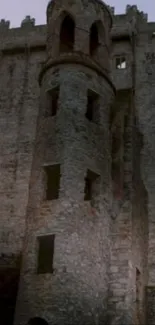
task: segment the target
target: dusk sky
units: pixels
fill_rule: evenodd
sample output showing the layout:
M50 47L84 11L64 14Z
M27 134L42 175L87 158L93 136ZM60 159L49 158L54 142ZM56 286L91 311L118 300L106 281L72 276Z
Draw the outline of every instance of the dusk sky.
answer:
M46 20L45 14L47 3L48 5L49 0L0 0L0 19L5 18L3 19L10 20L11 22L11 27L15 27L20 26L21 22L26 15L29 15L36 19L36 24L44 24ZM143 11L149 15L149 21L155 21L155 0L137 0L136 4L138 5L139 10ZM115 6L116 13L123 13L127 4L135 4L135 1L127 0L129 1L121 0L106 0L108 1L104 1L111 6Z

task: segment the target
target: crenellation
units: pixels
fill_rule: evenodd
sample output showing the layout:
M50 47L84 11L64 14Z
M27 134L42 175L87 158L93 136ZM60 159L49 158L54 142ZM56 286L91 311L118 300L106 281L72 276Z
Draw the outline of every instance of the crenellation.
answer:
M0 33L3 32L8 31L10 27L10 21L3 19L1 19L0 22Z
M35 25L35 19L28 15L22 22L20 27L14 28L10 28L10 22L2 19L0 23L0 39L2 36L2 42L0 42L0 49L4 50L8 48L12 49L18 47L16 48L20 48L24 47L25 41L24 37L31 48L32 46L33 48L41 46L46 46L46 25ZM140 29L147 33L154 32L155 28L155 23L151 22L148 22L147 14L140 12L136 6L127 5L125 14L115 14L115 8L109 6L110 11L113 17L113 27L111 33L111 37L113 38L124 35L130 33L130 28L128 27L131 20L136 20L136 25L138 24ZM1 32L3 34L1 37Z
M135 5L127 5L126 9L126 13L127 17L136 16L136 17L144 22L148 22L148 14L144 13L143 11L139 11L137 6Z
M115 7L107 6L110 11L113 17L115 14Z
M22 20L21 24L21 28L30 28L35 26L35 19L34 18L30 18L32 17L28 15Z

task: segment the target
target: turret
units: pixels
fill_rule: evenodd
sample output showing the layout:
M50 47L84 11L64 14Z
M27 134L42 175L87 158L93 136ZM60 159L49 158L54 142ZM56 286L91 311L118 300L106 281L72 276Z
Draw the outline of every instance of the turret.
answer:
M110 141L109 126L110 110L115 94L115 90L110 78L110 55L110 31L112 23L111 16L107 7L101 1L89 0L58 0L49 2L47 10L47 59L39 77L40 87L40 104L31 178L27 220L27 227L25 237L23 262L16 314L16 324L24 325L36 317L46 320L48 324L81 324L103 324L107 316L108 278L108 271L110 259L109 243L111 179L110 172Z

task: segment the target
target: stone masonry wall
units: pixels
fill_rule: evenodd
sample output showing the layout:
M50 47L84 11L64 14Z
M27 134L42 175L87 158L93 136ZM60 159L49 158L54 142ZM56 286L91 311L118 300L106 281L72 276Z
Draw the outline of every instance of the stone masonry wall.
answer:
M1 209L0 226L0 252L4 254L19 254L22 249L22 240L24 235L25 225L25 216L28 197L29 185L29 181L33 152L33 143L35 136L39 97L38 74L40 70L40 63L43 58L42 53L29 54L26 50L24 54L1 56L0 65L0 113L0 130L1 134L0 159L1 180L0 185L0 194Z
M113 109L114 113L116 116L112 123L112 129L117 121L117 115L119 118L120 124L117 133L120 132L120 146L117 154L119 158L118 162L121 167L122 174L120 174L121 182L116 178L118 185L116 194L113 199L112 211L111 215L112 219L111 228L111 255L110 278L109 308L109 323L114 324L118 324L123 323L128 324L132 324L132 306L133 302L130 271L131 267L131 261L130 263L132 252L132 216L131 193L131 184L132 166L131 162L132 152L132 131L131 98L131 91L130 90L122 90L117 92L116 100Z
M47 70L43 80L42 95L34 160L31 179L30 197L28 211L28 220L23 263L15 324L24 324L31 317L38 316L43 317L51 323L60 324L86 324L100 324L106 320L108 287L109 247L109 240L107 235L109 228L108 201L106 204L106 197L110 191L109 187L110 157L108 150L109 136L107 125L109 100L111 90L105 81L95 73L81 66L77 69L76 65L62 65L57 67L58 72L54 73L54 69ZM37 236L49 233L56 233L54 260L54 275L36 275L37 251ZM61 163L60 197L57 201L47 202L43 200L45 187L42 168L43 164L52 164ZM85 114L88 88L96 90L101 96L100 104L101 110L100 123L96 125L85 118ZM100 175L99 192L92 208L88 202L84 202L84 179L88 168ZM59 110L56 117L43 118L46 107L44 107L46 90L58 84L60 85ZM99 91L104 88L104 94Z
M0 154L0 211L0 298L4 305L2 308L2 322L11 321L13 317L21 265L21 260L23 245L23 240L25 232L25 225L26 211L29 193L29 185L36 127L36 120L38 112L39 95L38 74L40 70L40 63L43 59L45 53L38 53L32 54L26 48L24 53L1 55L0 62L0 131L1 135Z
M140 131L143 136L143 146L141 152L141 176L144 186L147 191L148 199L148 244L148 282L149 288L147 294L147 299L152 305L151 309L155 311L154 299L152 294L154 290L153 287L155 282L154 271L154 210L154 177L155 173L154 164L155 151L154 144L154 125L155 121L154 116L154 76L155 72L154 65L154 61L155 41L149 33L145 32L140 34L137 40L136 57L136 108L138 119L138 124ZM149 324L154 324L154 317L152 312L149 313L150 309L149 305L147 305L147 320ZM144 215L143 219L146 223L146 218ZM151 294L151 286L153 290ZM143 239L143 243L145 242L144 237Z
M143 142L143 137L138 130L137 127L135 131L134 142L134 159L133 163L134 167L133 172L133 180L134 184L133 199L132 222L132 275L133 299L133 316L136 324L145 324L146 320L146 288L148 280L148 195L142 179L141 170L141 155L144 143Z
M117 89L132 89L132 52L130 44L131 26L136 31L136 75L135 98L137 122L137 130L143 138L143 145L138 155L139 163L136 168L137 173L135 193L132 207L130 201L126 200L115 220L109 221L110 212L106 210L103 219L100 212L91 208L86 204L82 205L64 200L53 203L52 207L47 203L41 201L44 194L44 182L40 168L39 174L41 178L37 193L32 182L37 180L38 173L31 178L31 169L36 171L39 165L32 164L40 95L38 78L42 63L46 57L46 26L36 26L32 24L23 24L21 28L9 29L9 25L4 22L0 26L0 130L1 134L0 155L0 172L1 176L0 187L0 254L17 257L23 248L23 239L25 231L25 217L29 216L26 235L27 239L24 245L25 257L23 261L22 274L24 278L20 284L25 292L21 299L21 292L18 298L21 314L16 316L16 324L19 319L24 323L27 318L25 310L29 310L29 316L38 315L39 308L46 303L44 315L48 320L52 321L50 310L51 303L50 294L55 285L49 275L39 277L35 274L37 253L36 236L45 233L50 233L51 229L57 233L55 257L56 271L55 279L60 282L61 287L64 278L68 282L65 266L66 260L70 270L74 263L67 256L75 256L80 249L78 245L80 237L82 242L82 250L86 253L86 246L90 247L90 267L88 260L84 267L88 278L84 288L95 287L95 272L100 276L96 285L97 290L92 290L91 298L82 293L83 277L81 276L78 295L79 306L76 312L80 311L80 305L84 304L87 311L86 320L94 319L97 323L97 314L101 319L105 317L101 310L106 310L108 289L113 294L108 303L114 315L119 314L113 321L120 320L125 309L127 315L126 322L132 318L137 322L135 297L136 293L136 267L141 271L142 292L141 297L145 301L144 292L146 288L147 296L147 317L148 323L154 325L154 316L155 312L154 293L155 280L154 269L155 262L154 217L155 208L154 203L155 177L154 161L155 155L154 140L154 108L155 42L153 35L155 28L155 23L148 23L146 16L135 8L128 7L126 14L114 16L114 24L111 34L113 40L112 51L112 76ZM62 164L63 175L60 192L63 197L65 185L68 190L65 196L72 192L76 201L77 193L73 191L75 183L82 199L83 198L84 178L87 166L99 170L91 158L91 148L97 143L98 152L107 146L107 134L103 133L103 140L101 148L99 144L101 134L87 146L88 151L87 164L82 166L78 161L78 173L73 167L73 161L69 161L68 155L73 156L74 151L68 139L64 150L64 139L66 124L63 129L61 123L53 121L45 124L47 139L46 145L51 151L50 155L46 150L43 163L59 163L63 155L66 160L66 165ZM128 66L126 70L119 71L115 70L115 56L123 52L127 58ZM85 133L82 129L79 118L79 129L75 129L72 115L70 119L73 128L72 135L76 138L79 131ZM88 71L79 70L80 80L77 75L77 85L79 86L84 75L90 75ZM65 262L60 253L60 249L68 251ZM62 98L66 92L66 87L67 80L65 79L61 94ZM65 231L61 237L62 226L70 235L70 241L67 240ZM98 91L101 80L93 76ZM104 260L105 268L101 269L102 277L100 274L100 259ZM107 271L110 262L109 251L111 246L111 267L109 275ZM67 102L74 106L72 101L73 97L68 93ZM75 221L71 219L75 213L78 232L75 234ZM32 197L27 210L27 206L29 198L29 185ZM97 310L101 296L104 301L103 305ZM87 76L84 82L92 84L91 78ZM92 301L96 302L90 313L88 305L92 305ZM42 296L41 291L44 285L46 297ZM111 234L111 243L107 236L110 228ZM85 227L86 217L89 225L89 230ZM79 226L81 222L83 231L79 234ZM110 165L103 165L105 169L109 171ZM76 251L70 252L71 243ZM135 26L133 17L137 16L137 22ZM61 298L54 291L55 299ZM81 272L76 265L75 273ZM73 316L72 306L68 313ZM79 107L81 110L82 102L79 98ZM64 75L73 72L64 70ZM61 125L62 136L58 137ZM73 183L73 174L78 182ZM65 218L70 220L66 227ZM87 138L90 138L90 134L87 128ZM29 274L23 273L24 267ZM89 274L93 280L90 286L90 281ZM60 225L56 224L60 217ZM58 83L53 77L53 83ZM71 294L68 287L68 297ZM32 214L33 206L36 210ZM69 170L72 176L68 177ZM95 245L92 248L92 239ZM83 263L79 257L78 262ZM78 297L74 295L75 302ZM99 255L94 255L97 250ZM94 296L99 292L99 297ZM144 304L142 301L141 312ZM144 318L144 312L140 317ZM95 150L93 156L97 155ZM128 24L129 20L133 25ZM57 271L60 267L61 272Z

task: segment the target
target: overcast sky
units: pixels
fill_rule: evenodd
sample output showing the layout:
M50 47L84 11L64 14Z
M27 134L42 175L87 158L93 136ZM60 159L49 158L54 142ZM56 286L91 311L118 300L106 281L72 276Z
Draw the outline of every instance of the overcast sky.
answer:
M44 24L46 20L45 14L47 3L48 5L49 0L0 0L0 19L5 18L3 19L10 20L11 22L11 27L15 27L20 26L21 21L25 18L26 15L30 15L34 18L36 19L36 24ZM139 10L144 11L144 12L149 14L149 20L151 21L155 21L155 0L139 0L135 1L129 0L128 1L124 0L105 0L105 2L111 6L115 6L116 10L116 13L123 13L127 4L135 4L136 1L136 3L139 9Z

